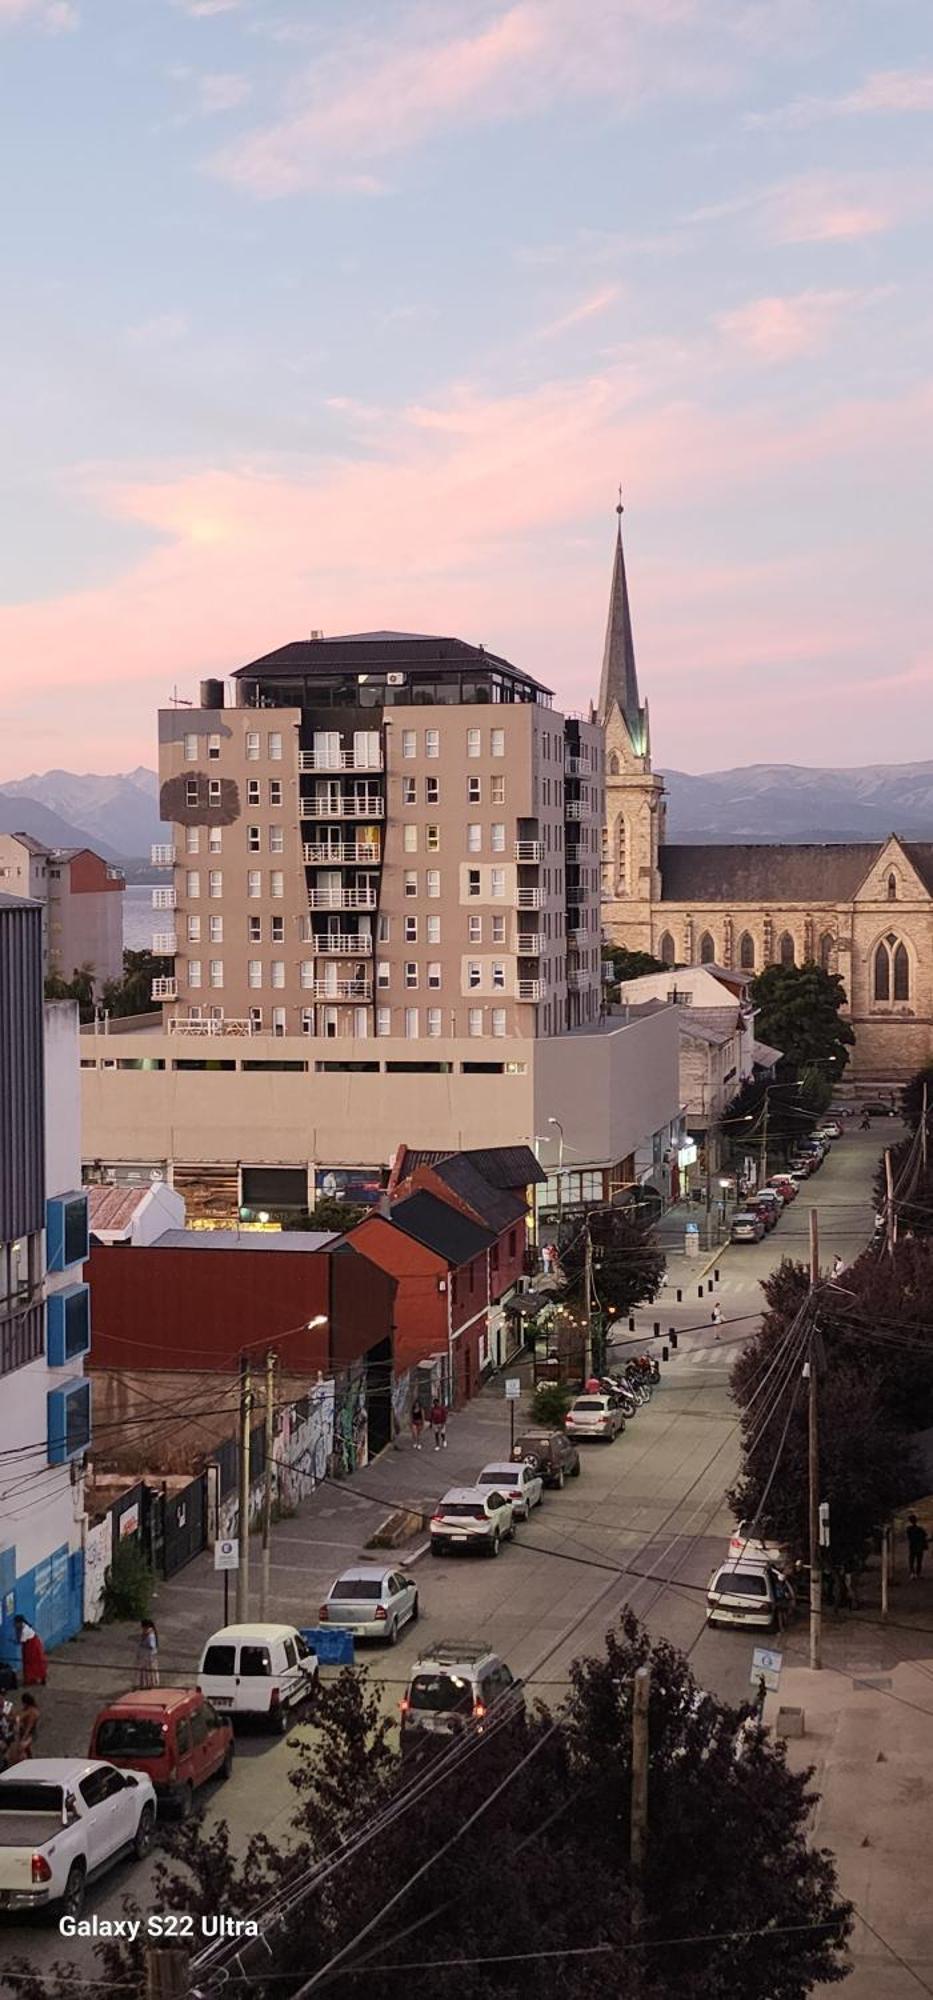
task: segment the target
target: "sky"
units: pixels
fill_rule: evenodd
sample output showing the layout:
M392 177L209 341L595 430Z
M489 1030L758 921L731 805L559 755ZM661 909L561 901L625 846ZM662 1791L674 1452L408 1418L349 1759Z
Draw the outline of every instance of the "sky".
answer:
M155 762L155 708L306 632L392 628L454 634L504 653L552 687L564 708L584 708L598 686L619 486L638 660L657 765L698 771L751 762L859 764L931 755L931 465L933 461L933 17L928 0L252 0L0 0L4 311L0 320L0 779L56 767L107 772Z

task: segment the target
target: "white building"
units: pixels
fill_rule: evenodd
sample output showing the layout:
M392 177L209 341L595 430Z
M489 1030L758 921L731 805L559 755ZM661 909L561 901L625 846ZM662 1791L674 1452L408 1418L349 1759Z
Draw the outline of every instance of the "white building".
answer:
M773 1068L781 1053L755 1038L755 1011L750 998L751 977L710 963L649 974L620 983L620 999L630 1014L648 1014L662 1007L675 1008L678 1016L680 1096L689 1142L679 1150L679 1172L683 1188L717 1170L725 1154L725 1119L728 1107L749 1078Z

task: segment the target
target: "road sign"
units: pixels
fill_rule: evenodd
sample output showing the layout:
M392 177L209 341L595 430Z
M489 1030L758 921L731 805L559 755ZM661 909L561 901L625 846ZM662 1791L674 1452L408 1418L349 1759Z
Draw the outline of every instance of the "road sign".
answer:
M214 1566L216 1571L239 1570L239 1542L237 1538L231 1540L216 1540L214 1546Z
M507 1400L513 1401L520 1400L522 1388L521 1378L506 1378L504 1386L505 1396Z
M783 1659L783 1653L765 1648L753 1648L750 1683L757 1687L763 1681L766 1688L772 1691L778 1691Z

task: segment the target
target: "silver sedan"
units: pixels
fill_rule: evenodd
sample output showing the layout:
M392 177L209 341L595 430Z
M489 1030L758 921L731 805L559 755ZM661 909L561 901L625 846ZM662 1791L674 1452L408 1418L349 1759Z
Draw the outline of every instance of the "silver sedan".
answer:
M404 1624L416 1621L419 1615L419 1596L414 1581L397 1568L372 1564L362 1564L345 1570L333 1583L327 1599L320 1607L319 1623L351 1630L356 1638L373 1638L389 1645L395 1645Z

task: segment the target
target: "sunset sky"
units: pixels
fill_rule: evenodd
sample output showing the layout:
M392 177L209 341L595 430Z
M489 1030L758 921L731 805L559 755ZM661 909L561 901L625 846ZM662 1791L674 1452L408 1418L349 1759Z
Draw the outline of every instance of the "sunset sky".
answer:
M926 0L291 0L0 0L0 92L4 165L0 595L0 779L54 767L105 772L155 762L155 707L314 627L334 632L383 627L454 633L506 653L579 709L597 687L619 481L642 691L650 698L655 762L694 771L750 761L849 764L931 756L931 464L933 460L933 14Z

